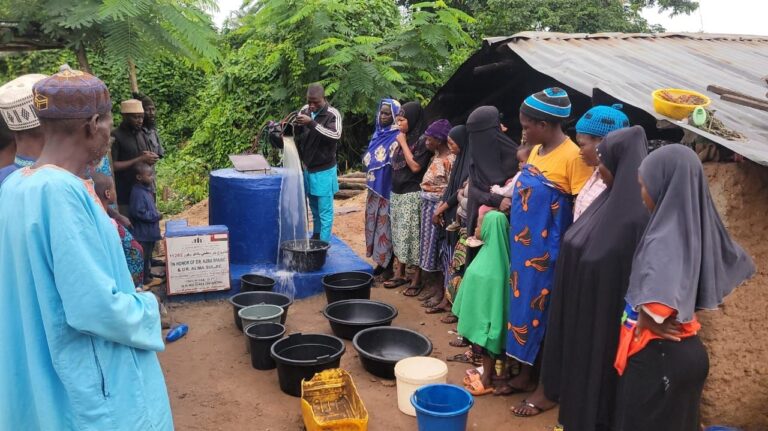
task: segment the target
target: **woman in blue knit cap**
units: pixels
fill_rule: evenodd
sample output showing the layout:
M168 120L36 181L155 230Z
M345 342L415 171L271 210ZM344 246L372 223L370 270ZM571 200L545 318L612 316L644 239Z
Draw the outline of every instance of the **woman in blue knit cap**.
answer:
M576 124L576 139L581 151L581 156L585 163L594 169L593 174L587 181L575 200L574 209L574 223L587 208L606 188L614 180L610 171L600 163L599 153L597 148L607 134L619 129L629 127L629 118L621 111L622 105L616 104L610 107L606 106L596 106L587 111Z

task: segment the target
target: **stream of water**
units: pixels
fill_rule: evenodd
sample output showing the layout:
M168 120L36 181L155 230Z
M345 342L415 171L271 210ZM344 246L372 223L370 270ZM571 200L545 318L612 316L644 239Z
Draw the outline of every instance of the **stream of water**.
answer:
M303 239L307 241L307 249L309 244L307 233L308 229L307 222L307 211L303 172L300 158L293 137L284 136L283 141L284 145L283 158L283 176L280 195L280 215L279 238L280 244L287 241ZM280 262L280 253L278 248L278 255L275 262Z

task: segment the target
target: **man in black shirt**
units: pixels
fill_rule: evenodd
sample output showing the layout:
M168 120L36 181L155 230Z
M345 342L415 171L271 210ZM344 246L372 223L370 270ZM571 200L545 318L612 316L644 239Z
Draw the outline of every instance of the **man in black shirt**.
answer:
M342 121L341 114L326 101L324 89L320 84L313 84L308 87L307 96L307 104L299 111L294 128L294 135L297 148L304 169L305 187L313 217L313 239L329 241L331 237L334 213L333 202L333 197L338 190L336 151L342 132ZM272 143L282 149L282 139L273 139Z
M128 215L131 190L137 181L134 169L137 164L142 163L154 165L159 158L158 154L151 150L142 128L144 117L144 112L141 101L132 99L121 102L121 112L123 120L119 127L113 130L112 135L115 139L112 148L112 155L114 166L118 208L123 215Z

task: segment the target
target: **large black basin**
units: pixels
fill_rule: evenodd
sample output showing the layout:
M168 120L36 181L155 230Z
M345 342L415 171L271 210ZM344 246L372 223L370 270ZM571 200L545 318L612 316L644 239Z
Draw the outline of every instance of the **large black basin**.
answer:
M296 240L286 241L280 244L280 248L281 260L285 268L290 271L305 272L310 272L319 270L325 263L330 243L319 240L308 239L306 240Z
M258 274L246 274L240 277L241 283L241 292L260 291L272 291L277 281L269 277Z
M345 344L343 340L333 336L322 334L307 334L295 333L272 344L271 355L276 362L280 387L283 392L289 395L297 397L301 396L301 379L309 380L318 372L332 368L339 368L340 360L345 351Z
M344 272L327 275L322 278L322 284L329 304L334 302L351 299L370 299L370 292L373 281L373 277L370 273L353 271L351 272Z
M360 331L372 327L389 326L398 313L396 308L386 303L369 300L359 299L353 299L330 303L325 308L323 314L328 320L334 334L339 337L350 340Z
M394 379L394 367L399 360L410 357L431 355L432 349L432 343L428 338L417 332L405 328L384 326L371 328L360 331L353 339L353 344L358 353L363 367L370 373L382 378Z
M291 298L283 294L275 292L265 292L255 291L253 292L242 292L232 296L229 300L233 307L234 323L241 332L243 330L242 323L238 315L239 310L245 307L258 304L268 304L280 306L284 311L281 320L281 324L285 324L289 308L293 302Z

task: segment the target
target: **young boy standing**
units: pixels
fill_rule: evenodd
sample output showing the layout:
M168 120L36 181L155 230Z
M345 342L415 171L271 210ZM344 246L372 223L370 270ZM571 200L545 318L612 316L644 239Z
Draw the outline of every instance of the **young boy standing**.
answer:
M152 277L151 270L151 261L155 242L161 239L159 223L162 217L156 207L153 191L154 170L152 166L140 162L135 168L137 183L132 187L129 206L129 215L133 228L133 236L142 246L144 253L144 287L153 287L161 284L161 280Z

